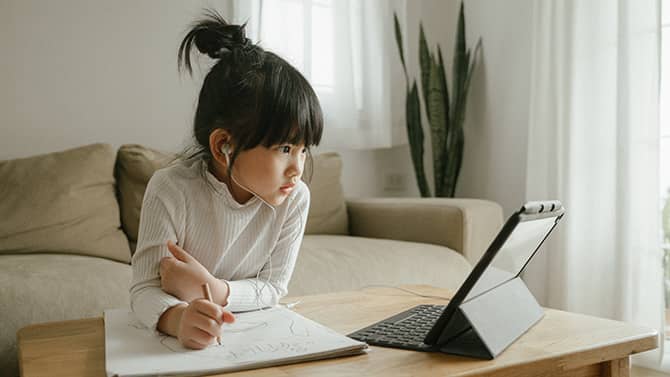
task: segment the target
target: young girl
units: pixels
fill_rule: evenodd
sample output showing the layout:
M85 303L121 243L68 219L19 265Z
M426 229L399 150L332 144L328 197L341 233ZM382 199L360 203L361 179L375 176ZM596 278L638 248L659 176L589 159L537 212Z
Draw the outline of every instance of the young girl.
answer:
M323 119L318 99L306 79L293 67L280 57L253 44L245 37L244 26L228 24L217 12L209 11L187 34L179 47L178 64L192 73L190 55L193 46L216 61L206 76L200 92L194 121L195 153L154 174L148 184L143 201L137 248L132 260L131 309L147 327L177 337L185 347L196 349L207 347L221 334L222 324L235 320L230 312L251 310L274 305L284 296L295 264L305 227L310 198L308 187L300 180L310 146L317 145L321 139ZM205 300L201 290L206 282L211 289L212 301Z

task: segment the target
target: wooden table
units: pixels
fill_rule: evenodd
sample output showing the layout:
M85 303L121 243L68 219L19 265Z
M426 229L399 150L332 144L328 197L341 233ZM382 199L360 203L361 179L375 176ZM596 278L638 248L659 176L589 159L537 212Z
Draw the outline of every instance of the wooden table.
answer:
M515 376L567 376L576 377L599 376L620 377L629 376L629 355L657 348L657 331L621 322L555 310L547 309L545 317L494 360L479 360L442 354L416 352L387 348L373 347L364 355L274 367L227 374L234 376L330 376L340 375L373 376ZM105 376L104 329L102 317L78 320L31 325L18 331L19 360L22 376ZM392 288L369 288L359 291L288 298L284 302L302 301L292 309L345 335L417 304L432 303L445 304L446 300L423 298ZM451 296L450 291L426 286L406 286L427 295Z

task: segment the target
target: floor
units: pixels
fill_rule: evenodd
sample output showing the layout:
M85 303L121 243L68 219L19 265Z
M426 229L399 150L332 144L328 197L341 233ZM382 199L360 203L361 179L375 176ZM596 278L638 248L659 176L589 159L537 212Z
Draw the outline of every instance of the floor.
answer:
M630 377L670 377L670 374L663 373L656 371L643 368L634 366L631 369Z

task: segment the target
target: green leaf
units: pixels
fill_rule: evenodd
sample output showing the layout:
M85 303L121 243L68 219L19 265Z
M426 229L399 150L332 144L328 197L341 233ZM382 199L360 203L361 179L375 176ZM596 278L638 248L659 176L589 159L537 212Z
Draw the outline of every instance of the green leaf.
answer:
M456 41L453 60L453 78L452 76L454 90L452 90L453 102L458 102L463 88L464 81L464 69L466 69L465 64L465 52L466 48L465 33L464 6L462 1L461 3L457 29Z
M430 101L430 95L429 91L430 87L431 61L430 53L428 45L425 36L424 30L422 24L420 24L419 43L419 56L421 79L422 95L423 93L424 102L426 105L426 113L430 122L430 114L428 110L428 105L427 105Z
M433 60L431 63L429 95L430 100L427 104L430 122L433 162L436 195L443 190L441 186L443 180L442 178L444 170L444 147L446 139L447 126L446 110L444 105L445 95L443 77L440 66Z
M446 172L444 178L445 179L444 183L446 196L453 197L455 193L456 186L462 163L464 144L464 136L463 129L461 128L456 130L453 139L454 141L450 148L449 152Z
M423 161L424 149L423 145L424 137L420 113L420 105L418 91L416 82L414 82L411 89L408 94L406 101L406 123L411 155L417 180L417 184L422 197L430 197L430 193L425 174Z
M444 125L445 135L441 141L441 145L439 146L440 154L439 160L442 161L439 172L435 170L434 174L436 178L435 184L436 190L436 196L440 197L445 195L444 174L444 170L446 165L448 149L448 141L452 133L451 128L450 105L449 98L448 85L446 75L446 69L444 65L443 55L440 47L438 43L438 52L439 64L438 71L440 74L440 80L441 90L443 93L444 119Z
M394 11L395 38L398 47L401 60L407 84L408 85L409 78L408 75L405 62L404 56L404 52L402 42L402 34L400 28L399 22L397 16L397 15Z
M444 64L443 55L440 47L438 43L438 50L439 64L441 76L440 80L444 84L443 86L445 105L447 116L448 120L449 108L449 96L447 79L446 72L446 68Z
M463 123L465 112L466 98L470 81L469 79L472 73L470 61L471 57L466 45L466 35L464 9L463 1L461 2L454 51L453 62L452 93L450 111L449 130L446 143L446 157L445 170L441 187L445 188L442 193L446 196L454 196L456 185L460 171L463 157L464 141Z

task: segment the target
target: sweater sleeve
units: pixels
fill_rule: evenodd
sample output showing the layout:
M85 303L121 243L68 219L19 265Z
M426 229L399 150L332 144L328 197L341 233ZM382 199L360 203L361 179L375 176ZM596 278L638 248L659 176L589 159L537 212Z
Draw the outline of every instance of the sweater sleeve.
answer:
M178 195L171 194L166 189L166 182L156 175L149 181L142 205L137 247L132 259L132 269L133 275L130 290L130 305L132 310L143 324L151 329L156 329L159 318L168 308L184 302L166 293L160 288L159 265L162 258L170 255L166 244L169 239L178 243L178 229L182 228L179 216L180 212L174 209L180 208Z
M280 299L286 295L288 284L293 272L303 237L306 224L310 200L310 196L308 188L305 184L292 203L276 244L271 252L271 256L259 273L258 277L240 280L228 281L230 292L226 309L235 312L253 310L277 305Z

